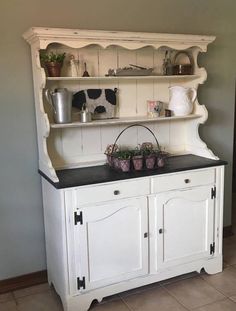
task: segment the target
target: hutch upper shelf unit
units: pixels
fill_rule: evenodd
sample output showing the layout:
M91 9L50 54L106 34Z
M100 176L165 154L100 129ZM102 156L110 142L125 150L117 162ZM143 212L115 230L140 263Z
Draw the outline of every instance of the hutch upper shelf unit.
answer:
M216 38L211 36L167 34L80 30L40 28L36 27L29 29L23 36L31 44L37 127L39 155L39 167L41 171L55 182L59 181L54 169L89 166L103 164L105 160L104 151L107 145L113 142L118 134L127 123L140 122L149 126L154 132L163 148L173 154L182 153L192 153L212 158L216 158L199 137L198 132L199 124L204 123L208 115L204 105L200 105L196 99L192 114L186 117L156 118L151 119L147 117L147 100L160 100L168 107L170 86L179 85L196 88L206 80L207 75L205 69L198 66L197 59L199 52L206 52L207 45ZM74 93L82 89L95 88L118 88L118 102L116 114L117 119L97 121L82 125L76 118L76 114L73 115L73 122L69 124L54 124L52 116L52 110L44 95L45 88L53 89L64 86ZM179 76L175 75L167 76L162 75L162 66L166 51L170 51L173 55L180 50L185 50L192 56L194 71L192 75ZM40 61L40 52L47 51L66 52L66 57L60 77L47 77ZM110 68L126 67L130 64L154 68L152 76L112 77L105 76ZM126 144L130 141L134 144L151 140L147 133L140 128L131 130L119 143ZM71 54L79 60L80 71L78 77L70 77L69 58ZM90 77L82 77L84 62L86 62Z

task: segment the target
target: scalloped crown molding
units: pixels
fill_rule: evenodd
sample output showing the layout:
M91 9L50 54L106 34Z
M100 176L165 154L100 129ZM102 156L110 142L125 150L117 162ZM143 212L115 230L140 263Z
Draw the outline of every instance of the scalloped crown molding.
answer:
M23 34L24 39L31 44L38 42L40 48L46 48L48 44L59 41L73 47L79 47L91 44L97 44L106 47L110 45L120 45L129 48L135 48L149 45L158 48L162 46L168 46L179 49L188 48L194 46L199 46L205 52L207 48L207 45L215 40L215 36L210 36L178 34L174 34L139 32L112 31L94 30L68 29L58 28L32 27Z

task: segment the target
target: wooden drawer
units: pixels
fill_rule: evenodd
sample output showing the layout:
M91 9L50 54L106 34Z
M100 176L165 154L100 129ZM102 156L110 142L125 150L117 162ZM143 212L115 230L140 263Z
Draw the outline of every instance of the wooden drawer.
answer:
M172 174L153 177L151 183L151 193L157 193L171 190L189 188L191 187L204 185L211 184L215 182L215 170L213 169L206 169L208 170L188 171L177 173Z
M132 197L146 195L150 193L149 179L136 179L131 181L113 182L101 185L98 184L90 186L82 187L76 190L77 199L79 204L96 203L105 201L114 200Z

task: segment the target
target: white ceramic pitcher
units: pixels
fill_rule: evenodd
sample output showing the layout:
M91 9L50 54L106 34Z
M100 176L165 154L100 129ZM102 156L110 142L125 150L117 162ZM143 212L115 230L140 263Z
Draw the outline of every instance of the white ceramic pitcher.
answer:
M169 104L169 108L173 113L174 116L183 116L191 114L193 110L193 104L197 96L197 92L195 88L188 88L180 86L174 86L169 88L170 99Z

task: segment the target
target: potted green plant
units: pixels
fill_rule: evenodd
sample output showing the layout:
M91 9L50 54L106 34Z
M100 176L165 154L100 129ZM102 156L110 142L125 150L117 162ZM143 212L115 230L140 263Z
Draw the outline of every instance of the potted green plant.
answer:
M119 150L119 148L117 144L113 145L115 144L111 144L107 145L105 152L106 158L107 156L107 161L108 165L112 167L113 166L114 154L118 152Z
M130 171L130 167L131 151L129 150L121 150L123 151L119 151L117 155L118 157L119 164L119 168L124 172L126 172Z
M142 152L144 157L145 163L146 168L149 169L153 169L155 165L156 159L156 153L155 151L152 143L143 143L141 147Z
M120 169L120 163L119 158L121 151L119 150L115 151L117 152L112 153L112 164L111 166L116 169Z
M158 167L162 167L165 166L166 162L167 157L168 159L169 153L164 151L159 150L157 153L157 165Z
M41 62L44 64L46 69L48 73L48 76L53 77L59 77L61 73L61 69L63 64L64 58L65 60L66 53L59 53L51 52L47 53L45 52L40 55Z
M134 169L140 171L138 170L142 170L143 166L143 152L140 148L139 146L134 149L136 150L133 150L132 155L132 161Z

